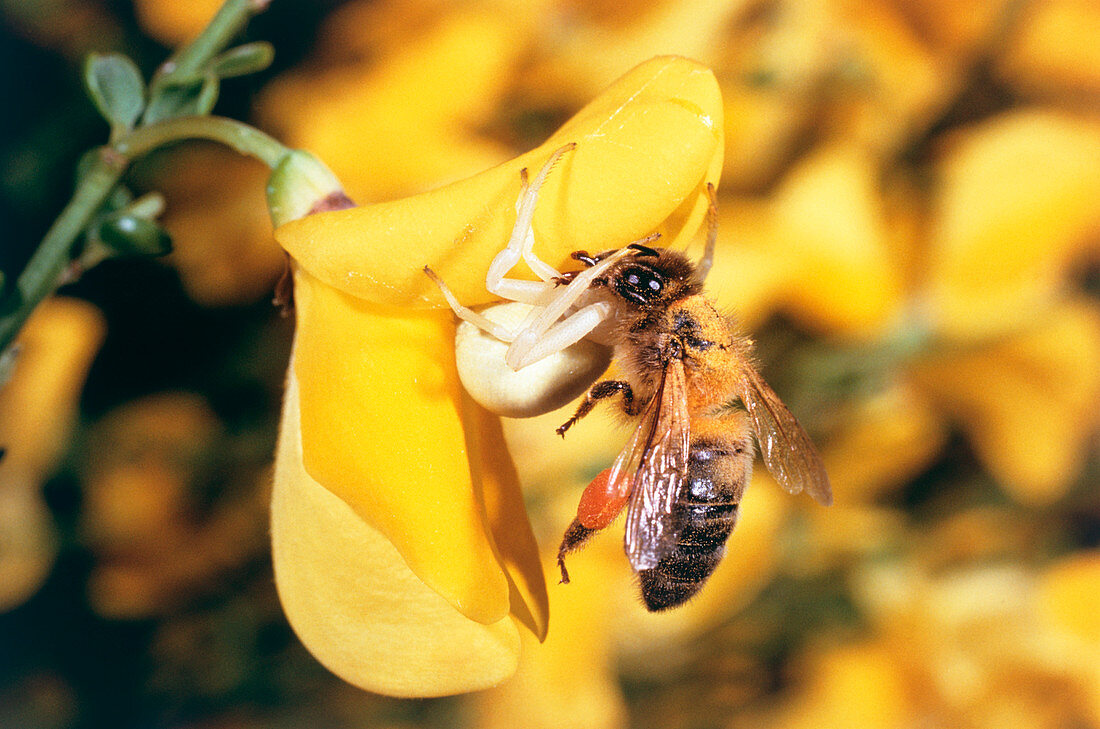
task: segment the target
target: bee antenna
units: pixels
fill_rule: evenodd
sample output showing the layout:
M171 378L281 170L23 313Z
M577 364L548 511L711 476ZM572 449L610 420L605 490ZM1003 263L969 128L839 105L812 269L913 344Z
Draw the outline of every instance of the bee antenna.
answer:
M696 267L700 282L704 280L712 267L718 231L718 214L715 184L707 182L707 194L709 201L707 213L707 238L704 252Z
M628 248L638 251L643 256L658 257L659 253L655 249L639 244L630 244Z

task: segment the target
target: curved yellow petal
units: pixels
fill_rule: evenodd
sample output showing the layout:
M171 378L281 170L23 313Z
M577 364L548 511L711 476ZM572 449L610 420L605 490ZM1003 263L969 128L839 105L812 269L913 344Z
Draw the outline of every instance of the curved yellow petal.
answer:
M556 729L564 726L573 729L612 729L626 725L626 711L615 671L610 626L617 618L614 601L608 598L617 581L607 579L606 559L591 556L575 560L569 566L573 581L569 584L555 584L550 587L554 611L554 629L540 646L529 636L523 635L523 653L515 676L501 686L477 696L477 729L484 729ZM557 567L551 558L546 565L548 570L555 571Z
M1000 334L1017 328L1030 317L1042 316L1062 293L1062 282L1073 259L1089 241L1100 219L1100 124L1049 111L1026 110L1003 115L967 132L943 163L931 239L928 280L929 300L939 330L948 337L975 338Z
M1047 503L1059 498L1080 471L1087 453L1088 439L1100 419L1100 310L1090 302L1075 302L1056 310L1030 330L980 349L945 355L919 363L909 371L910 378L927 396L957 418L975 446L978 455L1019 501L1030 504Z
M48 575L57 552L58 540L50 509L42 498L41 485L62 456L75 415L82 383L104 334L104 319L94 307L82 301L58 297L45 300L28 319L17 340L18 354L10 379L0 386L0 444L5 452L0 458L0 613L21 604L39 588Z
M491 624L509 612L509 582L496 558L486 528L483 509L473 487L460 399L461 392L454 364L452 312L396 310L351 297L299 270L294 278L298 328L293 368L300 384L302 446L305 470L345 502L363 519L391 540L416 574L472 620Z
M574 250L615 248L658 229L669 246L695 233L707 206L705 183L719 178L722 160L722 106L718 85L711 71L685 58L655 58L628 73L576 115L542 146L516 159L475 176L412 198L309 216L278 227L275 238L311 275L346 293L374 303L405 306L444 306L443 298L420 270L430 264L467 306L492 300L483 283L490 259L505 245L513 225L522 167L536 172L555 149L574 141L578 147L562 159L544 186L534 220L537 254L555 264Z
M479 484L487 521L499 559L507 572L512 594L510 600L511 611L514 617L529 628L540 641L546 638L549 616L548 596L537 543L529 522L517 472L505 441L501 419L476 404L467 396L463 400L473 473L481 478Z
M1100 591L1100 550L1077 552L1065 558L1052 566L1042 578L1039 593L1039 603L1046 619L1062 629L1100 648L1100 613L1096 608L1096 598Z
M519 632L509 616L488 624L471 621L414 575L386 536L363 521L347 504L309 476L303 467L299 437L298 388L292 374L288 388L277 455L272 510L273 561L279 594L289 621L304 644L322 664L347 681L369 691L403 697L438 696L482 689L495 685L514 673L520 652Z

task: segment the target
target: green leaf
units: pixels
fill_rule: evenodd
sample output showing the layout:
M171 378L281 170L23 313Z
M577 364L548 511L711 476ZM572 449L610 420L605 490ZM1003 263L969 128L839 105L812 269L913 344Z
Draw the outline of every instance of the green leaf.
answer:
M115 53L100 54L94 53L89 55L85 63L84 74L85 85L94 104L111 126L113 137L131 130L141 114L145 104L145 85L138 68L128 57Z
M273 62L275 51L273 45L269 43L260 41L242 45L224 52L213 60L210 67L212 72L220 78L229 78L248 74L264 70Z
M127 256L158 256L168 254L172 248L171 236L160 226L151 220L130 214L123 214L105 219L95 230L93 237L116 254Z
M208 73L201 79L185 84L165 86L160 89L151 100L143 118L145 125L168 119L185 116L203 115L209 113L217 101L219 89L219 79L214 73Z

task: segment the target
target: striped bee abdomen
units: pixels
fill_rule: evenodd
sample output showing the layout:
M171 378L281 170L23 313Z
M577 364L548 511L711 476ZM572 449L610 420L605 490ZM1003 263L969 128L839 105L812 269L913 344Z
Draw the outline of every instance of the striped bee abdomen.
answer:
M656 566L639 572L642 600L650 611L658 611L678 606L696 594L713 572L724 555L726 542L737 521L740 501L751 474L753 452L750 438L746 434L738 439L716 438L712 435L695 439L691 442L688 473L670 516L670 522L678 533L678 538L661 558Z

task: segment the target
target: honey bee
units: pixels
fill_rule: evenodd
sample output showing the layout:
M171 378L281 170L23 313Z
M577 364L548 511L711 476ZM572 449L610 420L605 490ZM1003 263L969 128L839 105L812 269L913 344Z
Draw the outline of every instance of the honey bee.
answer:
M734 333L733 325L703 293L703 282L713 259L718 227L714 188L709 186L708 236L704 255L697 264L678 251L648 247L655 235L595 256L580 250L571 255L585 268L562 274L533 256L530 223L540 184L569 145L554 153L530 186L524 171L515 231L491 266L486 288L505 297L532 305L531 314L513 331L459 304L438 276L426 269L459 317L509 344L505 358L515 371L560 352L587 336L610 347L623 377L593 383L573 416L556 430L562 436L601 401L618 397L623 414L637 422L633 433L614 463L587 486L559 548L558 559L563 584L570 582L564 559L625 510L625 553L639 577L642 600L650 611L677 607L697 593L721 560L752 470L756 437L765 465L784 489L793 494L806 491L823 506L833 501L828 476L808 435L755 368L752 340ZM542 282L514 281L502 276L522 258L542 277Z
M700 270L681 253L634 244L631 251L590 285L605 290L618 301L614 355L624 376L592 385L575 414L556 431L562 435L600 401L619 396L622 412L638 421L631 438L610 469L598 476L583 492L576 518L567 529L557 555L563 582L569 581L563 558L626 510L625 549L631 565L639 575L642 599L648 609L655 612L680 605L697 593L723 557L725 544L737 521L740 503L752 472L755 433L766 466L788 493L807 492L825 506L833 500L827 474L808 435L758 372L752 360L752 341L735 334L730 322L702 293ZM580 254L578 260L599 260Z

